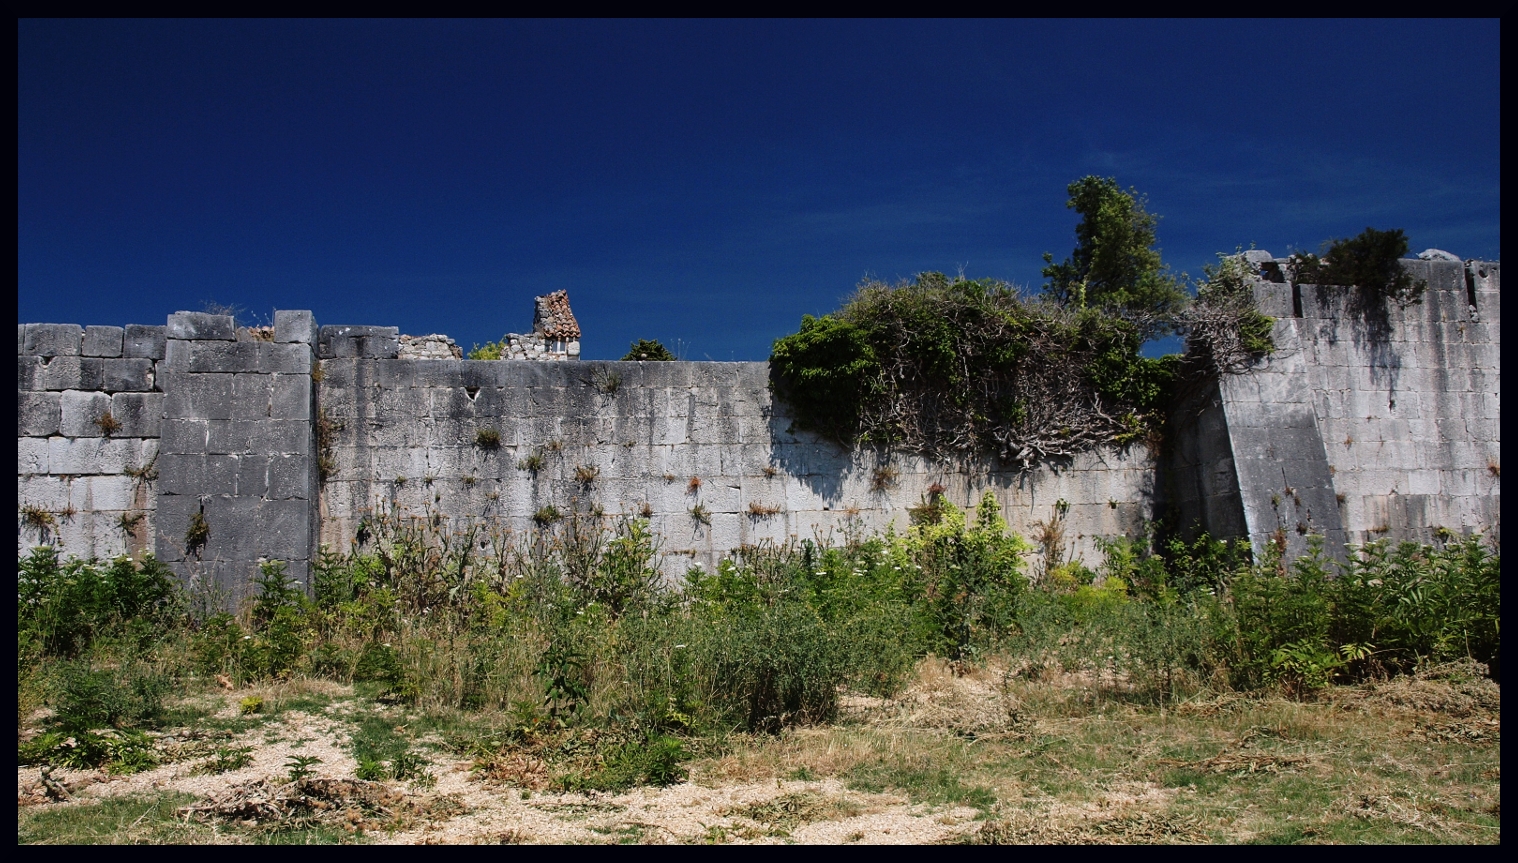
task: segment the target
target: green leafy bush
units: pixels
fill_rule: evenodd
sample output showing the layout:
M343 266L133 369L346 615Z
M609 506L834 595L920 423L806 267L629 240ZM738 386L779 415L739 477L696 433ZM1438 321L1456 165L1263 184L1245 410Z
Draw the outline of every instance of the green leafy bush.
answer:
M183 599L172 571L149 555L138 564L123 556L106 563L73 559L60 563L57 550L50 546L38 546L18 562L18 630L23 641L33 641L49 655L76 656L88 649L99 637L127 629L149 638L183 609Z
M46 732L21 745L18 749L18 763L29 766L46 765L81 770L104 768L112 774L130 774L153 768L161 762L148 736L138 731L107 731Z
M1295 279L1300 282L1314 284L1356 286L1393 300L1403 307L1420 302L1427 285L1426 280L1414 281L1400 263L1409 250L1408 240L1401 229L1382 231L1368 227L1354 238L1325 241L1321 256L1310 253L1297 253L1290 258Z
M1034 546L1008 532L993 495L984 496L972 516L937 494L914 511L906 533L746 547L675 585L661 582L655 566L657 539L642 520L613 521L575 504L557 526L518 540L490 522L454 523L396 512L375 513L349 554L324 554L315 565L316 601L275 561L261 570L257 595L239 612L190 618L136 569L107 578L108 567L33 555L20 561L33 586L18 592L22 687L32 687L22 721L44 704L54 709L44 731L18 747L21 762L140 770L159 759L143 729L165 722L164 701L174 686L203 687L213 673L241 681L309 673L362 684L361 691L423 712L485 711L507 726L464 748L528 747L544 756L561 788L605 789L679 781L688 754L734 730L770 732L836 717L841 692L893 696L923 656L943 656L956 670L995 656L1016 674L1078 669L1134 698L1173 699L1202 687L1282 687L1291 693L1470 657L1500 673L1500 557L1495 544L1445 533L1436 545L1371 543L1341 565L1315 552L1286 565L1272 556L1252 561L1246 543L1140 537L1107 540L1093 566L1061 558L1058 530L1039 538L1044 563L1029 577ZM426 782L425 771L384 714L363 718L353 749L364 776ZM97 611L74 618L36 614L72 590ZM136 634L146 621L162 631L147 640Z
M1188 359L1200 362L1209 372L1242 373L1274 351L1273 334L1274 320L1257 310L1252 284L1255 274L1243 255L1220 255L1218 263L1204 267L1205 277L1197 285L1197 298L1177 319L1187 336Z
M803 317L801 332L776 340L770 360L776 393L789 405L796 425L846 445L858 442L895 446L936 458L986 451L1017 461L1068 455L1102 444L1135 440L1156 423L1176 371L1175 360L1139 357L1145 330L1132 320L1102 311L1023 301L1010 285L992 280L951 279L937 273L923 273L911 282L893 286L867 281L838 313L820 318Z
M639 340L630 344L630 348L627 354L623 357L621 361L673 361L677 358L664 346L658 340Z
M153 725L162 714L164 697L169 687L169 680L140 663L114 669L94 670L79 662L61 664L57 669L58 679L54 704L54 724L65 732L81 732L104 728L133 728Z
M585 772L572 772L559 778L556 784L565 791L621 791L637 785L667 786L683 781L688 773L681 764L691 757L679 739L666 735L655 734L644 737L639 737L611 746L601 756L598 768Z
M471 360L500 360L508 350L509 340L507 336L503 336L499 342L488 342L483 345L474 344L467 353L467 358Z
M799 426L818 432L838 442L851 442L861 433L860 422L863 409L875 392L881 369L867 331L842 317L803 315L799 333L776 340L769 360L783 396L790 405Z

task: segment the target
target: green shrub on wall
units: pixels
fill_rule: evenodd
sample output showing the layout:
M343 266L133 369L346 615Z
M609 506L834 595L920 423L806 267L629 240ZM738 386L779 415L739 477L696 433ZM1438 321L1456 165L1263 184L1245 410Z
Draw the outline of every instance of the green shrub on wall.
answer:
M1402 229L1383 231L1368 227L1354 238L1326 241L1321 256L1310 253L1297 253L1290 258L1295 281L1303 283L1348 286L1356 286L1393 300L1403 307L1418 303L1427 286L1426 280L1415 280L1402 268L1401 259L1409 252L1409 243Z
M630 344L630 348L627 354L623 357L621 361L673 361L677 358L658 340L639 340Z
M1108 311L1023 300L1010 284L994 280L951 279L939 273L923 273L910 282L893 285L866 281L839 312L819 318L804 316L800 332L777 340L770 360L777 392L791 407L797 425L848 446L856 442L897 446L937 458L964 456L983 449L1017 461L1072 454L1099 444L1135 440L1155 425L1177 368L1175 358L1149 359L1138 355L1145 335L1140 324Z
M1100 445L1135 441L1154 430L1180 367L1179 357L1145 358L1139 352L1145 341L1182 326L1187 294L1164 265L1154 244L1156 220L1135 190L1123 191L1112 178L1086 177L1068 186L1069 206L1081 214L1074 252L1061 264L1046 254L1043 274L1050 279L1039 301L1026 300L1012 285L997 280L956 278L929 272L895 285L866 280L840 311L818 318L804 316L800 331L775 341L771 361L777 394L790 405L797 425L845 445L860 443L895 446L941 460L985 451L1027 465L1034 460L1068 456Z

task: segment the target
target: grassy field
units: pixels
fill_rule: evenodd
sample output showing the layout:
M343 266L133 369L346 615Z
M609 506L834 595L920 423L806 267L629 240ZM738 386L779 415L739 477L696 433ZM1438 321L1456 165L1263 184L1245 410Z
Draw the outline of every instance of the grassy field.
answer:
M989 494L972 515L937 497L916 510L908 532L746 548L671 585L656 566L659 541L644 521L578 511L523 538L495 532L498 524L394 513L369 525L347 554L324 553L306 586L269 560L239 608L153 560L74 561L41 546L18 561L18 839L23 842L798 842L802 843L1499 842L1500 832L1500 549L1494 541L1446 532L1433 545L1372 543L1341 563L1315 553L1289 561L1236 544L1153 536L1112 540L1094 567L1070 556L1056 517L1030 542L1009 533Z
M927 659L897 698L845 696L835 723L692 742L686 781L614 791L575 791L573 777L606 763L608 749L592 730L510 735L511 717L476 713L423 713L376 701L351 687L307 679L207 693L173 705L183 722L152 737L161 765L129 775L52 769L50 793L38 768L18 768L18 840L22 843L898 843L1500 843L1500 687L1464 666L1322 691L1310 699L1208 692L1159 708L1077 674L1037 679L1010 675L995 662L969 668Z

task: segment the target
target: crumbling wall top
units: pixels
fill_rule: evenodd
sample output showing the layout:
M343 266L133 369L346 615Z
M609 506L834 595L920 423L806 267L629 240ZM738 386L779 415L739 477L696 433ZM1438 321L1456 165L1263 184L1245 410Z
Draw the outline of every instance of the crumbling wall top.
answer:
M534 332L538 333L551 340L575 341L580 339L581 331L570 307L566 290L561 290L535 298Z

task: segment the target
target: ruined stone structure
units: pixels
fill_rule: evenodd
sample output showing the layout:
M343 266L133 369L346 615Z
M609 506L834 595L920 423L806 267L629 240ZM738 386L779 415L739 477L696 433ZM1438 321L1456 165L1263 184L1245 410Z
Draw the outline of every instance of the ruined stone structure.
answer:
M648 516L662 538L668 573L707 565L741 544L906 527L908 515L935 487L956 504L971 506L990 489L1017 532L1060 518L1071 552L1094 562L1098 537L1140 533L1148 520L1168 513L1180 523L1301 553L1309 535L1322 535L1333 553L1375 538L1432 540L1435 530L1500 531L1500 280L1497 262L1409 261L1406 265L1430 285L1421 303L1404 309L1369 300L1358 290L1281 281L1279 262L1254 252L1261 270L1256 302L1276 320L1276 353L1251 372L1195 385L1175 402L1162 453L1137 444L1022 470L991 463L954 468L883 451L847 451L792 428L784 405L771 399L767 363L508 362L431 358L451 349L445 336L407 340L388 327L318 326L309 312L279 311L272 334L238 329L228 316L176 312L165 326L93 327L29 323L18 328L18 548L45 540L81 557L152 551L185 575L216 579L235 599L264 557L285 560L302 581L321 545L346 550L365 514L381 509L440 514L456 525L482 518L525 535L545 506ZM564 299L540 298L535 333L577 355L579 330ZM191 542L197 515L208 532Z
M579 359L581 332L570 308L566 291L562 290L535 298L534 328L531 334L510 333L502 338L505 343L501 358L546 361Z
M463 359L462 349L449 337L438 333L425 336L399 336L398 357L402 359Z

